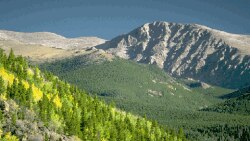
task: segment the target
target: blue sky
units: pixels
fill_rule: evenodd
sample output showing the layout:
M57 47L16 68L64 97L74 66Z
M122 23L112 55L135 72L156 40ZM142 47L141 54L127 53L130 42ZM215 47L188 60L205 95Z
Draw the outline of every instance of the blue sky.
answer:
M109 39L121 34L126 33L143 24L148 22L159 21L163 21L185 23L196 23L233 33L250 34L250 0L0 0L0 29L4 29L9 30L25 32L47 31L56 33L68 37L91 36L97 36L102 38Z

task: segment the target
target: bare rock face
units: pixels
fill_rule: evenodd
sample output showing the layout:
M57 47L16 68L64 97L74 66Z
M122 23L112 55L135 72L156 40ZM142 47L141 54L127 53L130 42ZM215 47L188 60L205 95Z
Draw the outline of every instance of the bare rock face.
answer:
M193 24L182 24L162 22L156 22L152 23L148 23L134 30L127 34L119 36L103 44L96 46L96 48L103 49L110 53L111 53L122 58L134 60L142 63L155 64L166 71L173 76L184 78L191 78L215 85L231 88L238 88L243 87L246 85L250 85L250 36L232 34L212 29L204 26Z

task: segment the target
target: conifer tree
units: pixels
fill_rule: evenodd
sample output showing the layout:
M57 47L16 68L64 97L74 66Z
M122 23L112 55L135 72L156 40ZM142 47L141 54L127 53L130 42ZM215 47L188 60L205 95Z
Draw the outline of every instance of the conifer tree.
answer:
M1 108L0 110L0 124L1 124L4 118L3 112Z
M8 69L10 69L12 66L12 62L13 64L15 60L15 56L13 50L14 49L11 49L8 57L7 60L6 64Z
M33 94L32 89L32 84L29 84L29 87L26 92L26 99L27 103L26 104L28 108L32 108L31 107L33 103L33 101L32 92Z
M0 62L4 67L6 65L7 57L3 50L1 48L0 51Z
M4 81L1 75L0 77L0 95L4 93L5 92L5 88Z

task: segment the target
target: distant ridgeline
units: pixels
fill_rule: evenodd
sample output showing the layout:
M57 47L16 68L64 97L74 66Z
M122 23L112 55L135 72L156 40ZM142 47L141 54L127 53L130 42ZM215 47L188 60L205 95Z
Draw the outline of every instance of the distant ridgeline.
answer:
M149 121L145 118L138 117L128 113L118 110L114 106L105 104L104 102L96 98L92 98L85 92L65 82L60 80L55 76L47 72L41 72L37 67L29 66L22 56L15 57L12 50L7 57L1 49L0 51L0 122L1 126L0 133L0 140L85 140L112 140L122 141L125 140L152 140L157 141L164 140L169 141L173 140L178 141L186 140L181 128L177 134L174 130L164 129L154 121L154 122Z

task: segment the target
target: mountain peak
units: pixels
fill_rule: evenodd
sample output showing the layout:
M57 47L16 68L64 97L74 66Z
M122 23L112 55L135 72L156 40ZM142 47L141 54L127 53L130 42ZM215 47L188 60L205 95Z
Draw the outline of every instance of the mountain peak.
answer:
M216 85L232 88L240 87L250 82L246 79L250 74L250 50L249 48L250 40L249 36L233 34L217 30L204 26L196 24L183 24L157 21L152 23L147 23L124 35L119 36L101 45L97 46L97 48L105 49L108 52L123 58L130 59L143 63L155 64L172 75L178 77L188 77L192 78ZM216 80L213 78L222 78Z
M239 50L241 54L250 54L249 43L250 45L250 36L248 35L243 35L230 33L211 28L203 25L195 24L185 24L169 22L159 21L154 21L156 22L148 23L147 23L138 28L137 30L139 30L148 34L150 31L157 32L161 34L168 34L170 33L166 31L173 31L170 29L177 29L185 31L185 32L192 31L192 30L199 34L203 32L208 32L214 38L221 40L227 44L228 45L238 49Z

